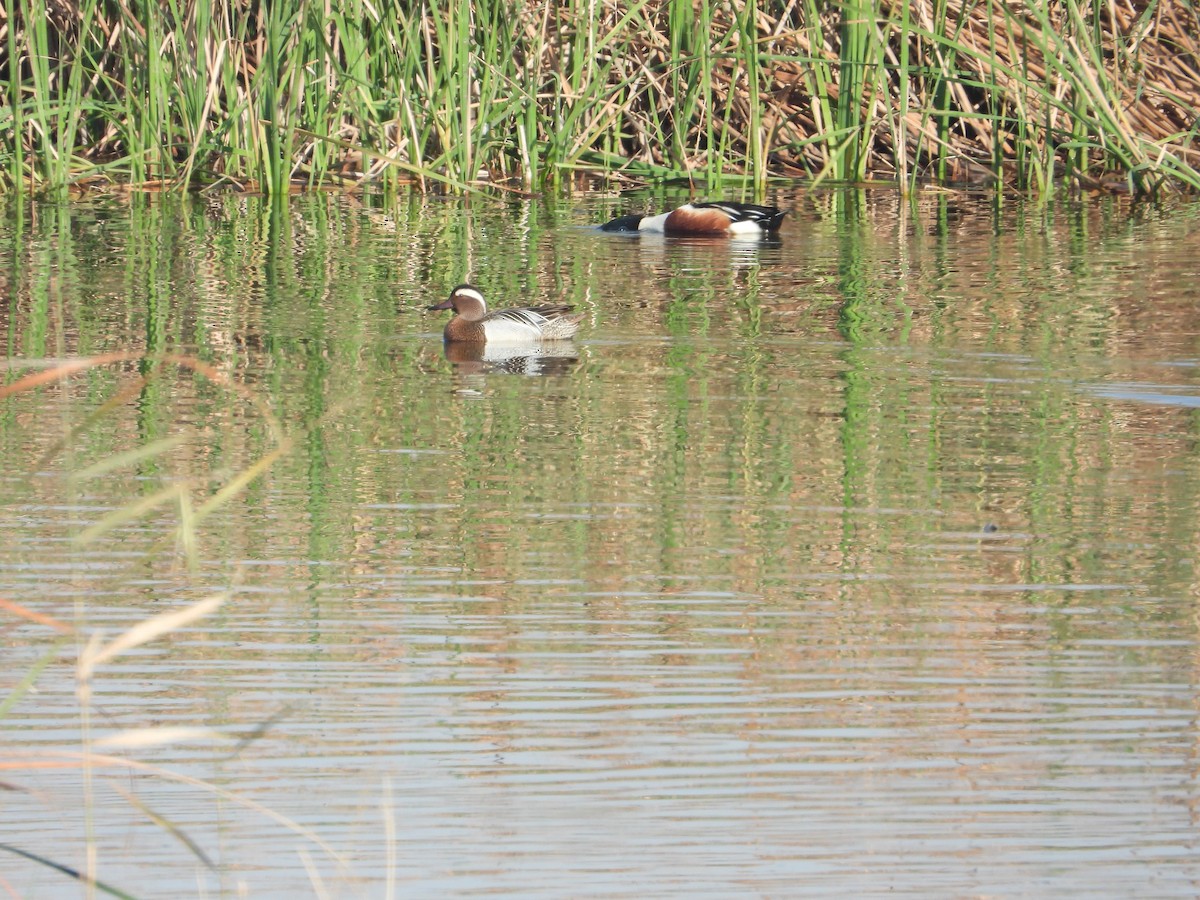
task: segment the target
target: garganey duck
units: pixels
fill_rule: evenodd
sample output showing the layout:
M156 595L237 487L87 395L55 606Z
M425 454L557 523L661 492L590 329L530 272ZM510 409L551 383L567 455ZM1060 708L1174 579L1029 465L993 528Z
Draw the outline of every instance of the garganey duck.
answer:
M540 341L569 339L576 333L584 314L572 314L573 307L568 305L547 305L532 307L503 309L489 313L482 291L472 285L464 283L454 288L446 301L428 307L429 310L453 309L456 314L446 325L443 334L446 342L527 344Z
M786 213L773 206L718 202L698 202L686 204L667 213L653 216L639 215L626 215L614 219L599 227L604 231L627 233L657 233L672 236L720 236L724 235L757 236L777 232Z

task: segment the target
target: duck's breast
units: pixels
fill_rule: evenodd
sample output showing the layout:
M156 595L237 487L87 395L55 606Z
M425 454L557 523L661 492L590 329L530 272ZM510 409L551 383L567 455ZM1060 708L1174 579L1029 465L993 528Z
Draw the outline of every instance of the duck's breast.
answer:
M668 234L689 235L717 235L729 233L731 216L719 208L694 207L689 204L680 207L669 214L666 219L664 229Z

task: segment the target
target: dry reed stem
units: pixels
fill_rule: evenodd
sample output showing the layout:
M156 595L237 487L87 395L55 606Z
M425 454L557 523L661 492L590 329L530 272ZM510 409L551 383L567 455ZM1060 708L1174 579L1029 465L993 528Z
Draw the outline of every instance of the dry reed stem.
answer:
M339 69L348 44L331 17L315 22L313 32L326 54L316 63L293 58L302 36L292 33L273 52L286 55L298 80L278 87L288 128L284 144L306 131L281 171L300 175L321 140L333 173L379 174L399 165L424 188L443 163L511 170L547 172L538 154L550 145L569 148L568 165L616 144L629 161L655 167L699 169L716 162L726 171L746 170L757 156L755 142L765 140L765 164L773 174L822 171L845 140L819 110L821 104L839 105L842 7L788 1L761 4L751 25L763 69L759 108L751 109L749 81L738 75L750 55L735 4L713 3L702 34L673 34L673 6L665 0L553 4L514 4L508 14L515 26L510 59L470 59L464 71L490 70L492 81L517 88L501 101L510 117L488 122L477 82L468 87L476 99L460 107L461 121L444 119L457 86L439 96L444 80L462 75L439 69L443 40L455 40L450 12L426 9L412 31L397 31L382 10L367 6L362 29L383 35L374 51L421 58L404 84L350 82ZM882 49L878 59L849 60L863 72L864 90L857 103L868 173L894 173L898 126L920 151L919 167L946 157L991 166L1015 149L1014 134L1049 160L1072 142L1093 175L1120 174L1122 165L1144 166L1160 159L1178 170L1200 161L1193 139L1200 102L1200 15L1184 4L1070 0L1013 5L995 1L882 0L866 27ZM235 0L213 8L216 25L202 31L193 3L183 3L180 23L162 12L162 45L151 49L180 72L196 74L201 52L209 71L201 91L200 127L258 142L261 149L230 156L189 124L177 173L184 184L201 165L213 175L246 181L245 159L271 144L257 77L268 46L269 8ZM88 26L103 49L97 69L85 78L84 99L99 104L120 87L122 53L150 36L130 6L96 7ZM683 119L676 74L696 60L672 58L672 46L695 46L705 40L712 60L710 108L689 104ZM100 162L126 152L124 130L111 121L86 127L80 155ZM66 61L82 27L79 0L55 0L47 14ZM320 121L306 117L292 90L319 88L328 106ZM59 152L43 121L26 119L25 139L52 157ZM537 104L537 136L521 131L519 95ZM583 104L592 114L573 118L575 133L559 136L563 114ZM471 181L475 171L442 172L451 186ZM373 105L393 111L378 122L360 119ZM900 44L907 39L911 71L899 72ZM831 83L813 81L815 65L827 66ZM935 129L939 142L929 141L929 118L948 123ZM576 85L564 75L573 64L582 81ZM945 108L934 93L942 86L949 94ZM24 43L24 22L0 24L17 28ZM903 95L909 115L899 118ZM223 79L222 63L236 75ZM913 29L901 28L905 11ZM402 45L412 34L419 46Z
M181 784L200 789L270 819L289 831L304 838L319 847L341 867L348 866L345 857L312 830L264 805L213 783L155 765L128 758L95 753L46 750L36 755L22 756L12 752L0 761L0 771L78 769L86 765L95 768L107 768L147 774L162 780Z

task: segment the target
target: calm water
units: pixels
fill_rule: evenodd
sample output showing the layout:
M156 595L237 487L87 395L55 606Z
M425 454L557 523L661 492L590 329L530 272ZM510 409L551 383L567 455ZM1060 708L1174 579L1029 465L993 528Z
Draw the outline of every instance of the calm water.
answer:
M0 843L83 869L90 844L101 879L138 896L358 897L517 896L1193 896L1200 892L1197 593L1200 526L1200 208L1098 201L1042 207L930 192L910 206L893 193L779 193L792 214L779 243L662 241L596 234L583 226L679 196L497 203L415 198L385 210L330 196L296 199L284 210L248 198L111 200L9 211L0 229L8 381L67 360L113 352L188 354L211 370L117 360L0 401L0 598L72 626L72 638L1 609L0 746ZM447 315L423 311L468 275L500 305L569 301L587 313L579 341L551 356L447 358L439 336ZM82 705L74 665L85 643L227 589L231 598L212 615L100 665ZM17 897L78 895L67 877L0 848L0 883ZM276 449L281 430L289 449L231 501L216 492ZM204 729L168 743L123 748L110 741L173 727ZM144 507L95 536L86 530L139 500Z

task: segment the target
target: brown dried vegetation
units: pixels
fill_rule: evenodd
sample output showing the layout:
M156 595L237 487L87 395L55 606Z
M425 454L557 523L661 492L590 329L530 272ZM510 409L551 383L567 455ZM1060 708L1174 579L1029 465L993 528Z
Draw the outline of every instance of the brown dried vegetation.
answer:
M649 0L643 3L486 0L440 8L344 3L318 10L310 5L109 0L23 0L0 11L0 73L7 82L7 125L0 133L0 168L9 183L55 187L89 178L194 186L223 182L275 191L328 182L397 182L465 189L485 169L493 181L537 188L585 168L631 179L687 176L710 181L733 174L863 180L995 181L1045 192L1060 183L1141 191L1200 186L1195 138L1200 96L1200 16L1191 4L1137 0L1070 0L1024 3L911 0L740 3Z

